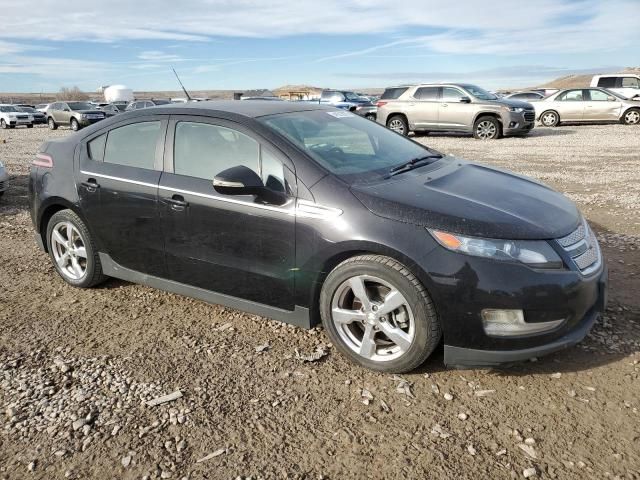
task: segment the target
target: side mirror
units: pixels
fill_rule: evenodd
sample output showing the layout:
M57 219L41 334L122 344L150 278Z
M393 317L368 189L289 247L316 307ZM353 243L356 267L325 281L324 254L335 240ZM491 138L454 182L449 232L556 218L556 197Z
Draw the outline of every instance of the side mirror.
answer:
M469 97L463 96L459 99L460 104L461 103L471 103L471 99Z
M72 111L68 108L65 108L64 110L65 112L69 112Z
M616 97L612 96L608 96L607 99L609 101L616 101Z
M274 191L266 187L261 179L255 171L243 165L239 165L225 170L216 175L213 181L213 187L219 193L227 195L254 195L259 199L271 204L280 205L286 203L287 197L284 193Z

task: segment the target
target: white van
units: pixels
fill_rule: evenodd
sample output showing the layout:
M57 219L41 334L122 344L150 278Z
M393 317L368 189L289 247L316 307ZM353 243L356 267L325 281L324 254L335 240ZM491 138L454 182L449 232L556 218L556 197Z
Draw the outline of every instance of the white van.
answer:
M640 75L632 74L609 74L605 75L597 75L593 77L590 86L604 88L624 96L630 99L640 99Z

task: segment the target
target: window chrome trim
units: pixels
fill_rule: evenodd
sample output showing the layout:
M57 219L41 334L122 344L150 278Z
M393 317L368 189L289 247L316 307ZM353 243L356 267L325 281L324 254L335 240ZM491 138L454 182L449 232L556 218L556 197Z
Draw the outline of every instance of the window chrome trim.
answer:
M160 189L166 191L196 196L198 197L260 209L299 217L320 219L325 220L335 218L343 214L341 209L321 205L310 201L298 199L293 207L293 200L288 201L285 205L280 207L250 203L245 201L197 192L138 181L87 171L81 170L80 173L101 178L137 185Z

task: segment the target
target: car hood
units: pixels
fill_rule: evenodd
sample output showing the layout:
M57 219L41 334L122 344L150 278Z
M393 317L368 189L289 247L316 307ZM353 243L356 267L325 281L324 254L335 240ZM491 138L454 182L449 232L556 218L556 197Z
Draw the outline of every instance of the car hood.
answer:
M74 113L87 114L104 114L104 112L100 110L95 109L91 109L89 110L78 110L74 111Z
M521 108L526 108L530 109L532 106L532 104L521 100L512 99L504 98L500 98L491 102L500 105L505 105L510 107Z
M388 180L371 185L353 185L350 190L371 212L379 216L399 221L471 236L508 239L549 239L562 237L570 233L580 224L580 213L572 201L561 194L534 180L504 171L463 161L452 157L447 157L433 164L397 175Z

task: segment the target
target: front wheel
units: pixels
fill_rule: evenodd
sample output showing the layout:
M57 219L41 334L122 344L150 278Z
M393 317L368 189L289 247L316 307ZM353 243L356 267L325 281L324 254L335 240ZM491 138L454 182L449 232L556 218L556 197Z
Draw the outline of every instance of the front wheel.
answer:
M636 109L631 109L624 114L623 119L623 123L627 125L636 125L640 124L640 110Z
M81 288L86 288L94 286L102 282L106 278L103 274L100 260L93 241L85 224L75 212L67 209L59 211L52 216L47 227L47 243L49 254L58 273L70 285Z
M409 127L407 121L405 117L401 115L395 115L387 120L387 128L393 131L402 135L407 136L409 132Z
M410 371L421 365L437 346L441 336L441 330L433 304L421 283L405 266L388 257L377 255L362 255L348 259L336 267L325 280L320 297L320 310L323 324L328 336L339 351L353 362L373 370L398 373Z
M1 119L0 122L0 127L3 129L7 129L8 127L8 126L5 120L3 119Z
M33 124L29 124L28 123L27 128L33 128Z
M501 125L499 121L494 117L484 116L486 117L480 117L476 122L474 126L474 138L482 140L488 140L497 139L501 137Z
M70 127L72 131L78 131L79 129L79 125L78 121L74 118L72 118L70 122Z
M54 130L55 130L59 127L58 126L55 121L52 117L49 117L48 122L47 121L49 129Z

